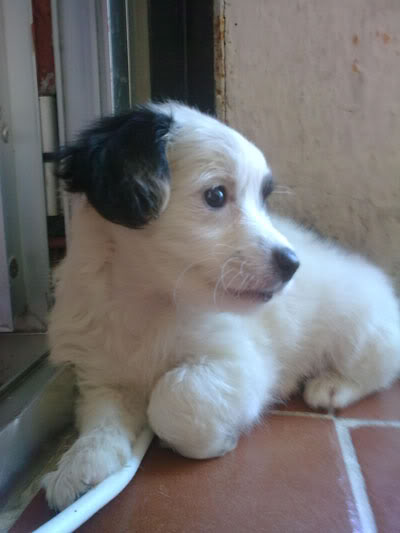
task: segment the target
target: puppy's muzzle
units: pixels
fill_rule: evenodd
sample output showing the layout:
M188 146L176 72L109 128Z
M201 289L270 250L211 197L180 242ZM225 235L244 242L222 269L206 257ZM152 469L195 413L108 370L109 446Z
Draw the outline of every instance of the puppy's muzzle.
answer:
M281 279L284 283L288 282L293 276L299 267L300 263L297 256L290 248L286 247L274 248L272 255L276 270Z

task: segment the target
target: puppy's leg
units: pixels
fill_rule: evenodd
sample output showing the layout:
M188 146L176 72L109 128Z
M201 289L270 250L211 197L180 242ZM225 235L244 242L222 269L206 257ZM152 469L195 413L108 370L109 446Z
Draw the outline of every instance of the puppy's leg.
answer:
M131 453L131 445L143 425L145 418L145 409L143 405L131 403L120 393L109 389L100 388L85 391L78 407L77 419L80 435L74 444L62 457L58 464L57 470L46 475L43 480L48 502L51 507L60 510L71 504L77 497L121 468L129 460Z
M396 320L382 325L372 324L373 327L366 327L364 331L359 332L357 342L347 343L347 350L342 347L338 356L333 359L331 370L306 382L304 394L305 401L313 408L342 408L371 393L387 387L400 375L400 330Z
M186 364L168 372L159 380L152 392L148 410L149 422L156 434L171 447L183 455L192 458L200 459L220 456L233 449L236 445L240 432L246 429L257 420L263 409L272 399L271 389L275 385L276 373L272 365L267 369L260 364L253 366L250 356L246 364L246 360L239 362L224 360L215 360L205 359L200 363Z

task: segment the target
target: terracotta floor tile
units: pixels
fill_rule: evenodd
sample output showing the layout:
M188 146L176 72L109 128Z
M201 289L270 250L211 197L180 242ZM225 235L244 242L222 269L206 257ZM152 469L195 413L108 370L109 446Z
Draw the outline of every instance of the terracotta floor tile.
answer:
M293 417L275 416L243 438L235 451L219 459L208 461L194 461L182 458L165 449L153 446L135 479L120 496L79 529L80 533L97 533L113 531L144 533L175 533L271 532L341 532L352 531L359 526L342 460L339 454L335 430L329 421Z
M33 499L26 509L23 512L15 524L9 531L9 533L25 533L30 532L36 529L41 525L52 518L55 514L49 509L45 498L44 491L40 491Z
M387 420L400 420L400 381L398 381L388 390L371 395L352 405L338 412L337 416L348 418L353 418Z
M395 533L400 531L400 429L385 427L361 427L351 431L353 441L365 480L368 494L375 516L379 533Z
M273 409L285 412L317 412L308 406L305 402L300 394L299 394L289 399L287 402L274 405Z

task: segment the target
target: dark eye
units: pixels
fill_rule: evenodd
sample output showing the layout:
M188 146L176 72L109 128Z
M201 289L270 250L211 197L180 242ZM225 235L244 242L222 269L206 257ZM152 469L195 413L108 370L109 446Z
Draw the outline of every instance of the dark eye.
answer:
M226 204L227 198L227 192L225 186L216 186L218 187L211 188L205 191L204 196L206 202L210 207L215 208L222 208Z
M273 192L274 188L274 184L273 180L269 178L269 179L264 181L261 192L263 201L265 201L270 195Z

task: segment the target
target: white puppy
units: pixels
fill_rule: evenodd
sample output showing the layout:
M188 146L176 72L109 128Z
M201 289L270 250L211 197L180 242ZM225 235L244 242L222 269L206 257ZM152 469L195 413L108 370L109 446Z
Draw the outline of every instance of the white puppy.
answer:
M59 269L56 302L49 327L53 362L74 364L80 389L77 416L80 437L60 461L57 471L45 476L49 504L61 509L90 487L121 467L128 460L137 435L146 421L163 441L186 457L205 458L221 455L234 448L240 433L250 428L273 401L286 399L305 381L304 399L313 407L340 408L392 383L400 371L400 324L398 304L389 280L377 267L287 220L270 216L266 201L273 188L271 173L261 152L238 133L213 118L174 102L137 108L122 116L103 119L62 153L63 165L60 171L71 191L84 193L73 218L71 244L66 258Z

